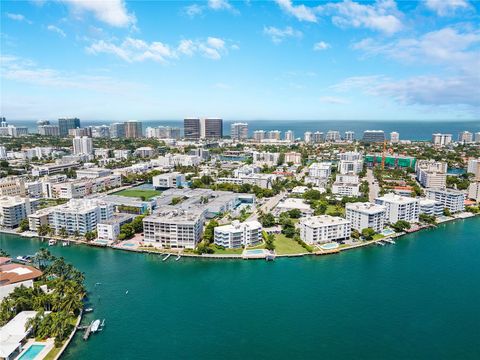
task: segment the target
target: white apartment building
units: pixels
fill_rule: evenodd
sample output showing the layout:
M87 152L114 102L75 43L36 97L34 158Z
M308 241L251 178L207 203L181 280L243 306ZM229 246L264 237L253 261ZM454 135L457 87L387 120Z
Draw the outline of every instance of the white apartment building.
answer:
M351 234L351 225L350 221L340 217L335 217L327 215L320 215L301 219L299 224L300 230L300 237L305 243L313 245L318 244L349 239Z
M126 159L131 156L131 151L129 150L120 149L118 150L113 150L113 154L115 159L119 160L124 159Z
M185 175L181 173L177 172L173 172L171 173L161 174L153 177L152 180L153 186L156 188L176 188L184 185L186 181L185 179Z
M386 209L386 218L387 222L391 223L395 223L400 220L406 221L411 223L418 222L419 216L419 200L415 198L405 197L393 193L389 193L375 199L375 203L379 205L384 205Z
M230 134L232 139L235 140L244 140L248 138L248 124L246 123L235 123L231 124L231 129Z
M13 228L17 227L23 219L27 218L32 212L32 207L29 198L24 198L17 196L2 196L0 199L0 227Z
M458 140L461 143L472 143L473 141L473 135L471 132L467 131L464 131L459 133Z
M175 210L167 209L146 217L143 219L144 229L144 241L163 248L181 249L185 248L193 250L201 239L204 220L204 213L196 210L185 211L179 208Z
M103 177L108 176L112 174L112 170L103 168L87 168L85 169L79 169L76 171L76 175L77 179L86 178L90 178L90 179Z
M443 211L444 207L442 203L441 202L426 198L421 198L419 201L419 212L420 214L424 214L432 216L439 216L443 215Z
M255 130L253 134L253 138L255 142L260 142L266 138L266 132L263 130Z
M332 193L335 194L345 196L360 196L360 186L359 179L358 175L349 174L347 175L337 174L335 182L332 185Z
M416 164L416 175L417 179L422 186L426 188L435 188L442 189L446 188L446 176L448 166L446 162L440 162L433 160L418 160Z
M105 177L95 178L80 179L54 184L50 184L50 197L56 198L73 199L83 198L87 195L98 193L121 186L121 175L110 175Z
M50 226L58 234L61 229L65 229L70 236L78 232L81 236L87 232L91 232L96 230L98 222L107 220L113 216L113 206L109 203L92 199L72 199L67 203L50 208L49 207L48 222Z
M449 145L452 141L452 134L448 134L434 133L436 134L432 134L432 141L433 145L438 146L444 146Z
M390 142L393 143L398 143L399 141L399 133L395 131L394 131L390 133Z
M260 152L254 151L253 153L252 151L253 162L254 164L259 165L276 166L280 157L280 153Z
M229 225L219 226L214 229L214 243L219 246L222 246L226 248L238 248L255 245L262 241L262 225L257 221L248 221L242 223L236 220Z
M84 154L89 155L93 154L93 143L91 138L86 136L75 136L73 139L73 154L78 155Z
M326 141L331 142L336 142L341 141L341 136L339 131L337 131L329 130L326 134Z
M469 159L468 163L467 172L475 175L475 180L480 181L480 158L478 159Z
M474 181L476 182L472 182L469 186L468 193L468 198L476 200L478 202L480 202L480 181Z
M121 226L132 221L134 217L133 215L125 214L120 214L118 213L114 215L110 219L99 221L97 224L97 239L112 242L117 240L120 234L120 230Z
M302 158L301 153L295 152L288 152L284 154L285 158L284 161L286 164L291 163L295 164L293 165L297 165L301 164L302 160Z
M305 132L304 135L304 141L306 144L310 144L314 141L313 140L312 132Z
M292 142L296 141L295 140L294 132L291 130L289 130L285 132L285 137L284 137L286 141Z
M154 160L158 166L166 167L183 166L196 166L201 163L201 159L199 156L179 154L166 154L165 156L161 156Z
M328 179L331 174L331 169L332 163L330 162L322 162L320 163L312 163L309 167L309 177L317 178L321 178Z
M135 150L134 155L138 157L145 158L152 157L155 155L155 151L153 148L146 146L148 147L140 147Z
M344 137L345 141L349 142L353 142L355 139L355 132L351 131L346 131Z
M382 205L374 204L367 202L358 202L356 203L347 203L345 209L346 207L346 219L350 221L352 228L357 230L360 232L366 228L372 228L375 232L379 233L383 231L386 220L386 208Z
M443 204L443 206L453 213L462 212L466 209L464 203L466 194L461 191L450 189L441 190L439 189L427 189L426 194L427 198L437 201Z
M346 174L353 173L357 174L361 172L363 168L363 157L361 153L355 152L346 152L338 154L339 163L338 164L338 170L340 174Z

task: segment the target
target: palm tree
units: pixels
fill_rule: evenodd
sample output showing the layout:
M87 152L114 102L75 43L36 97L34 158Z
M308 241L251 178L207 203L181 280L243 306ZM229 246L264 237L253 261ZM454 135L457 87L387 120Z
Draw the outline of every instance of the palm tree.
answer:
M41 269L45 268L47 262L51 261L53 257L49 250L45 248L41 248L35 255L34 260L35 263L37 263L38 267Z
M62 237L67 237L68 235L68 233L66 229L64 228L60 228L58 232L59 236Z

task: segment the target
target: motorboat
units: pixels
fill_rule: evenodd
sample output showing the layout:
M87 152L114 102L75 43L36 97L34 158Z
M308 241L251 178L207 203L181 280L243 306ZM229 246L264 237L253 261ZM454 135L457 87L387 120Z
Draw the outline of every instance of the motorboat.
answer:
M93 322L91 326L91 332L93 333L97 332L100 326L100 320L98 319L94 321Z
M48 242L48 246L52 246L56 245L56 240L52 239L51 238Z

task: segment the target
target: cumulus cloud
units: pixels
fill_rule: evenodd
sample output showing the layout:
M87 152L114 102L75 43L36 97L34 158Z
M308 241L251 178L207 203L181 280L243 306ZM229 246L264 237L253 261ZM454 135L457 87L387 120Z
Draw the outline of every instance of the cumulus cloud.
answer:
M71 10L78 16L80 16L84 13L92 13L98 20L115 27L126 27L135 25L136 21L136 17L133 13L129 13L124 0L109 0L105 1L87 0L60 0L70 6Z
M222 11L228 11L234 14L239 14L239 11L226 0L210 0L204 5L196 4L188 5L183 8L183 12L188 16L192 18L203 14L205 10Z
M66 35L64 31L58 27L54 25L48 25L47 28L48 30L56 33L62 37L66 37Z
M317 22L317 18L315 14L315 10L304 5L293 5L292 0L275 0L282 10L288 14L294 17L300 21L313 22Z
M232 10L233 8L231 4L226 0L209 0L208 3L208 7L214 10Z
M303 33L299 31L292 28L292 27L288 26L283 29L278 28L271 26L269 27L264 27L263 33L271 38L271 40L275 43L279 43L283 41L284 39L289 38L298 38L302 37Z
M320 51L325 50L331 47L331 45L323 41L321 41L314 44L313 49L316 51Z
M33 23L24 16L25 15L20 14L10 13L6 13L6 16L10 19L15 21L24 22L29 23L27 24L31 24Z
M456 12L471 9L470 4L465 0L425 0L425 6L429 9L433 11L439 16L453 16Z
M192 18L202 14L203 12L203 7L197 4L194 4L187 6L183 9L186 15L187 15Z
M178 46L174 47L160 42L147 42L143 40L127 37L124 41L118 44L111 41L102 40L96 41L86 48L86 51L91 54L96 54L105 53L114 55L129 63L139 62L150 60L161 63L165 63L178 58L182 55L192 56L198 54L204 57L217 60L227 53L227 48L223 39L213 37L209 37L205 40L196 40L184 39L179 42Z

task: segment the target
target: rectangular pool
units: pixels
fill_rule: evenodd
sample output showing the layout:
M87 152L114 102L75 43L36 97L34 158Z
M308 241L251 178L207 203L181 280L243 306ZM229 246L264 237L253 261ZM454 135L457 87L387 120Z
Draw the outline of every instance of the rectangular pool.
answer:
M35 359L40 352L44 349L46 345L33 344L16 360L31 360Z

